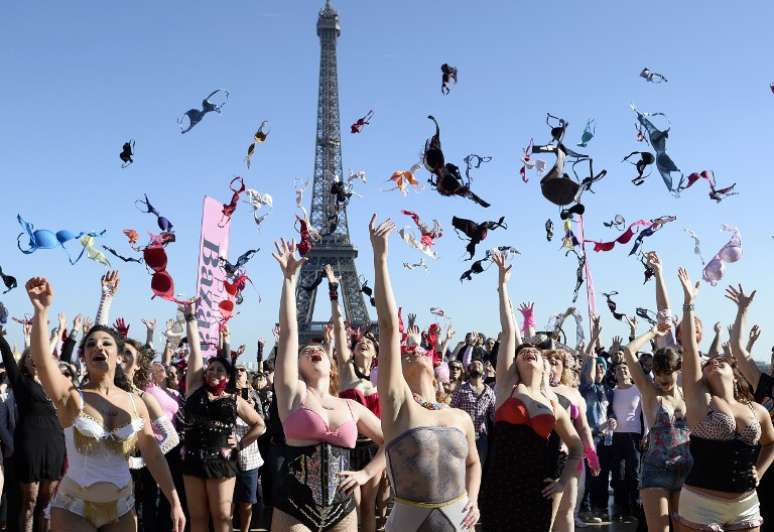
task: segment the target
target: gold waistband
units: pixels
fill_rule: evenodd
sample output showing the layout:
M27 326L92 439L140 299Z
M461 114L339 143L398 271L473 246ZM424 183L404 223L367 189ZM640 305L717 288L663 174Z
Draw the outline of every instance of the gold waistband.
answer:
M437 509L446 507L463 500L467 498L467 494L464 493L459 496L451 500L439 503L429 503L413 501L406 499L401 498L396 496L394 499L395 502L419 508L430 509Z
M109 482L101 482L85 487L80 485L68 476L65 476L59 483L58 489L69 496L93 503L111 503L125 497L132 496L133 492L132 482L123 487L119 487Z

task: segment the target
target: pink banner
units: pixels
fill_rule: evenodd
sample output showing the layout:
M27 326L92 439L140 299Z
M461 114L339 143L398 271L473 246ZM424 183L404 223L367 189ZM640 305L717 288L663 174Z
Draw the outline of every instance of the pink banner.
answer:
M224 222L222 212L223 204L209 196L204 198L196 288L196 294L200 299L197 306L196 314L202 347L203 354L205 358L216 355L219 336L219 324L221 320L221 315L217 304L228 297L223 284L223 272L219 267L219 257L227 257L230 225L230 220Z

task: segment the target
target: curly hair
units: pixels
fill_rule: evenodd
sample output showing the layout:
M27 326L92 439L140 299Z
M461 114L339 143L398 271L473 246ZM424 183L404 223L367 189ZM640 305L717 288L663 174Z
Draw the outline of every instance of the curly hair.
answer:
M155 353L149 346L131 338L126 338L124 343L132 346L137 352L137 356L135 361L137 366L133 376L133 385L143 391L152 384L151 366L155 357Z
M571 354L564 350L560 349L551 349L543 352L544 357L550 362L557 360L561 361L563 368L562 374L559 377L559 383L568 386L572 386L575 381L575 375L571 367L570 359Z
M95 325L85 334L78 347L78 356L82 358L86 342L94 332L104 332L110 335L116 343L118 353L122 353L124 350L125 341L119 332L112 328L101 325ZM129 392L133 391L132 385L127 378L120 364L116 364L114 378L114 385L123 390ZM88 372L83 383L84 385L88 380Z

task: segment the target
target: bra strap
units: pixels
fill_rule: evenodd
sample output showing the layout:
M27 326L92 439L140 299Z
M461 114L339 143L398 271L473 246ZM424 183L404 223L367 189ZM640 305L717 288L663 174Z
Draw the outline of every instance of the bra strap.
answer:
M349 409L350 413L351 416L353 420L355 419L351 408L350 401L349 399L345 399L345 401Z
M136 405L134 400L133 395L131 392L127 392L128 395L133 409L134 417L138 417L138 415Z

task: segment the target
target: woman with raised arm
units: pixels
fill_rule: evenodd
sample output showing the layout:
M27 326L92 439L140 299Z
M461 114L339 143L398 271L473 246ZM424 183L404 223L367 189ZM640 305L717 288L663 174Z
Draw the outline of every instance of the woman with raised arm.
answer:
M34 276L25 286L34 308L31 339L31 353L44 389L56 408L59 420L64 429L68 468L51 503L51 527L53 531L131 531L136 529L132 484L127 461L136 446L171 505L173 531L183 532L185 517L166 462L152 431L148 411L139 397L132 393L119 364L119 354L123 349L123 340L117 332L104 326L95 326L86 335L79 348L87 373L86 384L79 390L60 372L56 360L50 357L46 325L53 296L52 287L46 279Z
M755 401L768 410L771 417L774 418L774 377L760 371L751 356L751 350L760 333L760 329L757 325L753 327L749 334L747 345L743 345L743 333L746 328L747 311L755 296L756 291L746 295L740 283L737 288L730 286L726 291L726 297L737 305L737 315L731 330L731 351L742 374L752 387ZM756 487L761 506L761 513L764 523L762 530L774 530L774 469L770 468L766 474L760 476L760 484Z
M253 443L266 429L261 418L249 403L235 393L233 383L234 375L232 363L227 357L212 357L204 368L194 304L189 302L182 307L186 323L189 353L186 381L186 400L183 408L184 420L182 469L188 509L191 521L191 532L208 532L210 520L216 532L228 532L232 530L232 502L237 471L237 450L241 450ZM241 418L249 427L243 437L237 441L235 434L237 417Z
M774 458L774 428L766 410L753 401L752 394L732 357L719 356L701 364L695 335L694 306L700 283L693 284L686 270L680 267L678 274L684 293L682 341L683 351L682 371L688 424L691 430L690 449L695 463L681 490L679 502L679 520L684 530L757 530L761 524L760 505L755 489L759 478L765 473Z
M339 397L351 399L371 410L378 418L381 414L378 391L370 379L372 366L378 354L376 339L370 331L360 334L354 334L350 339L338 302L338 291L339 281L330 265L326 265L325 272L328 282L333 326L335 353L339 379ZM376 501L378 489L383 476L379 475L372 478L355 491L354 495L358 506L361 528L365 532L376 532ZM358 434L356 445L351 455L350 467L354 470L362 469L373 459L379 449L379 445L364 435Z
M677 384L677 377L681 367L681 354L674 347L662 347L655 351L653 361L654 380L650 380L635 356L643 345L648 345L650 341L667 333L669 328L657 324L644 334L633 339L624 349L624 358L634 382L641 395L642 410L649 432L647 438L648 445L642 456L640 492L649 531L669 532L670 528L670 517L677 514L680 491L693 463L689 447L689 432L686 417L686 406L681 389ZM636 321L627 318L633 338L636 332Z
M352 491L380 474L384 468L384 453L382 448L364 468L354 471L349 460L359 432L380 445L384 442L379 420L368 408L353 400L336 397L330 393L331 362L320 344L309 344L299 350L295 295L299 272L306 259L297 259L295 242L276 241L274 257L280 265L283 277L280 305L278 350L275 365L274 385L277 408L287 441L285 461L277 479L276 499L272 521L272 530L278 532L300 532L315 531L356 532L357 518Z
M492 257L499 270L498 285L502 334L497 364L495 427L493 434L494 450L490 453L481 501L483 530L489 532L512 531L515 527L522 531L546 532L551 528L552 505L576 471L583 453L583 447L568 413L549 397L547 371L541 351L529 344L521 344L521 338L513 316L507 285L512 269L503 255L496 253ZM568 449L568 460L560 477L556 479L556 451L548 439L554 430ZM518 524L513 522L518 515Z
M388 473L394 494L394 506L385 528L387 532L415 532L427 530L446 532L472 530L479 518L477 503L481 472L481 466L475 442L475 432L471 418L466 412L439 404L437 400L432 356L419 346L421 334L416 326L410 329L410 345L402 350L399 320L387 264L388 240L396 225L388 219L377 226L375 214L368 225L374 256L375 280L374 292L379 326L379 361L378 384L388 460Z

